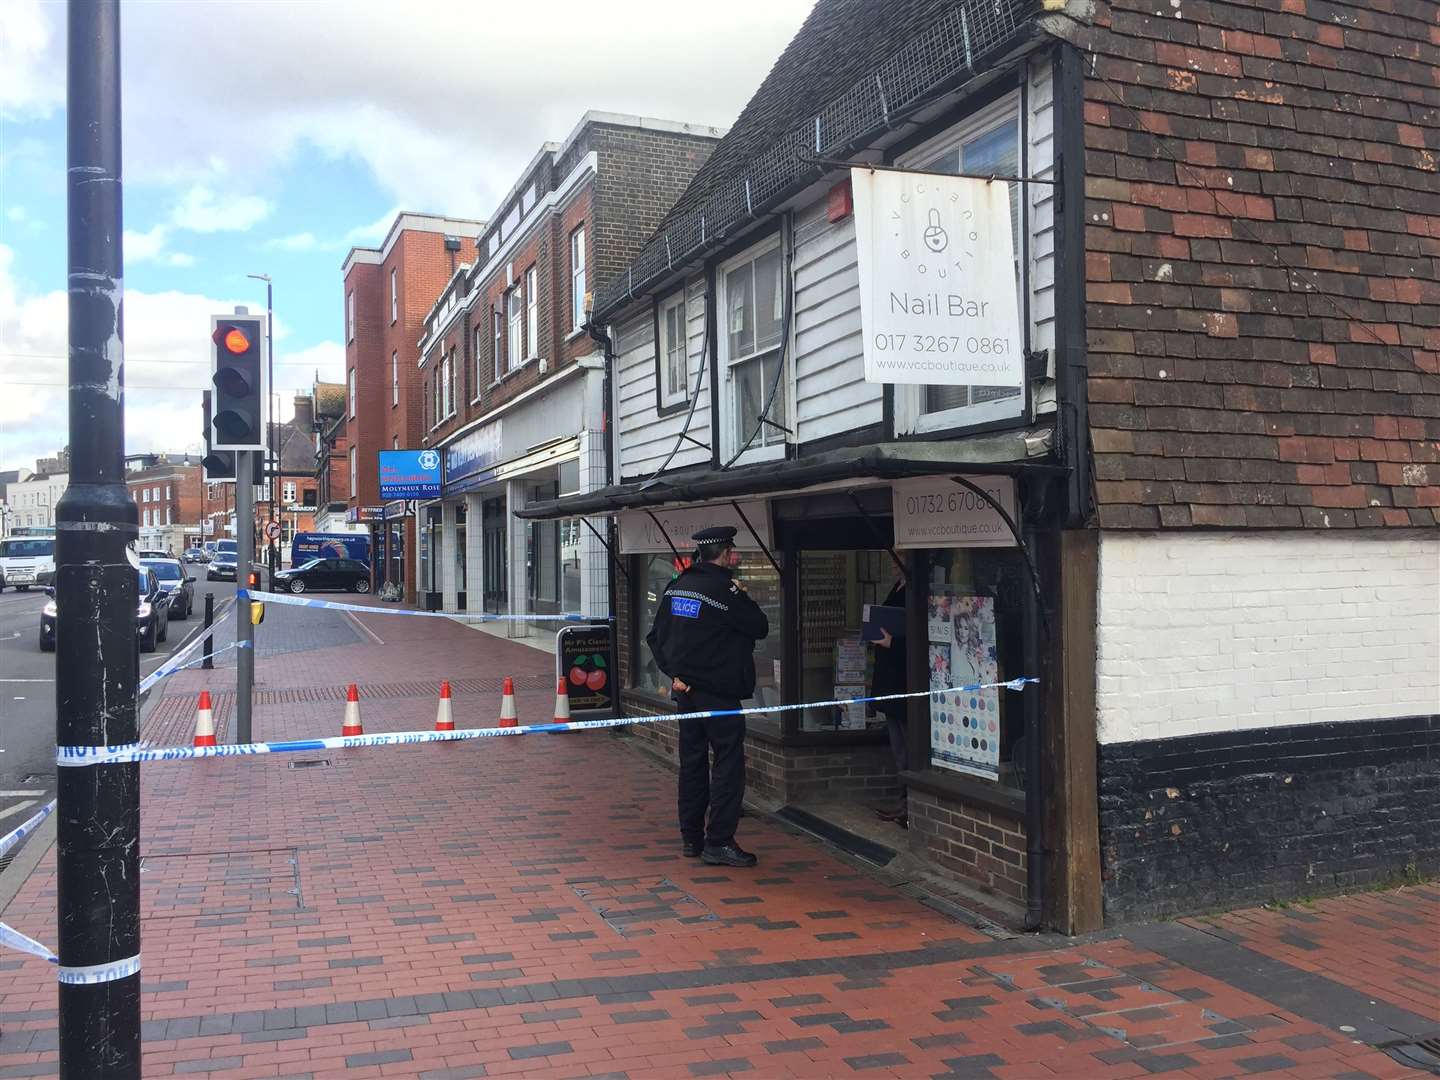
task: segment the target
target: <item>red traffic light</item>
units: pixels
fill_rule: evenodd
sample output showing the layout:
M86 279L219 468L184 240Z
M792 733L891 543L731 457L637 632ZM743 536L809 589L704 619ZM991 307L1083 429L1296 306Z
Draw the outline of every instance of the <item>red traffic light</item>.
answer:
M216 327L212 339L215 344L222 347L230 353L238 355L249 351L251 347L251 341L248 335L240 328L232 325L222 325Z

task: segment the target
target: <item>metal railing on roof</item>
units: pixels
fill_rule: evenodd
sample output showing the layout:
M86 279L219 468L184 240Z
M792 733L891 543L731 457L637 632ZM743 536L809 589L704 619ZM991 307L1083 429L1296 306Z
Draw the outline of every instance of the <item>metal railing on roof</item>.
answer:
M706 198L665 225L647 243L628 268L598 290L594 317L602 319L633 297L643 295L649 284L719 243L738 224L764 212L815 166L805 160L840 153L857 141L887 128L899 115L922 103L944 82L965 71L980 72L1041 9L1041 0L961 0L936 22L811 117L799 123L739 169Z

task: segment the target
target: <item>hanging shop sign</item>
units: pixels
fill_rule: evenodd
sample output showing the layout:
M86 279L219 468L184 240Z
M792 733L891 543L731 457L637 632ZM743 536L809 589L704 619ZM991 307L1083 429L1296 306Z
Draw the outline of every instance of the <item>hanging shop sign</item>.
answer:
M1014 538L995 507L974 493L952 482L947 475L898 481L892 483L892 502L895 548L900 549L933 548L994 547L1014 546ZM967 476L967 480L983 490L1001 505L1014 522L1016 516L1013 478L1000 476Z
M673 547L683 555L694 550L693 535L704 528L730 526L736 529L735 547L743 551L760 551L761 547L736 509L727 502L708 505L654 511L654 518L642 511L627 511L619 514L620 549L623 554L659 553L670 554ZM739 503L740 508L767 548L772 548L768 502L764 500L753 500ZM657 527L656 518L664 530Z
M442 459L439 451L432 449L417 450L383 450L378 452L379 490L382 499L419 499L438 498L441 493L441 471Z
M1024 340L1020 330L1008 183L894 170L852 169L866 382L1022 388L1024 376Z
M615 707L615 655L613 631L611 625L577 625L564 627L557 632L557 677L565 683L572 715L583 713L591 720L613 715Z

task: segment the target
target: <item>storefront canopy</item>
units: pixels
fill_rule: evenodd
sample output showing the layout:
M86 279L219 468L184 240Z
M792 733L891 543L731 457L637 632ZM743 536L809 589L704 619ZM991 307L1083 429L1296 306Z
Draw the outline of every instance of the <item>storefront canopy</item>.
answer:
M694 503L789 491L814 485L846 480L890 480L952 472L1014 475L1064 472L1065 466L1055 464L1050 457L1054 428L1049 425L977 436L960 440L896 442L834 450L794 460L764 462L723 471L708 467L679 470L651 480L614 485L587 493L529 505L515 511L517 518L548 519L612 513L626 509L650 507L673 503Z

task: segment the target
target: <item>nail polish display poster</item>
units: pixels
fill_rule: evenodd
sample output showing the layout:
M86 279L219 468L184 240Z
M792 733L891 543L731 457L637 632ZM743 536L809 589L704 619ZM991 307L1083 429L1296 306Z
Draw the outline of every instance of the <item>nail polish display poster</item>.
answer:
M929 601L930 667L932 688L994 682L998 680L994 602L992 598L966 595L932 594ZM951 691L934 695L931 700L931 765L998 780L999 770L999 691L993 689L959 693Z

